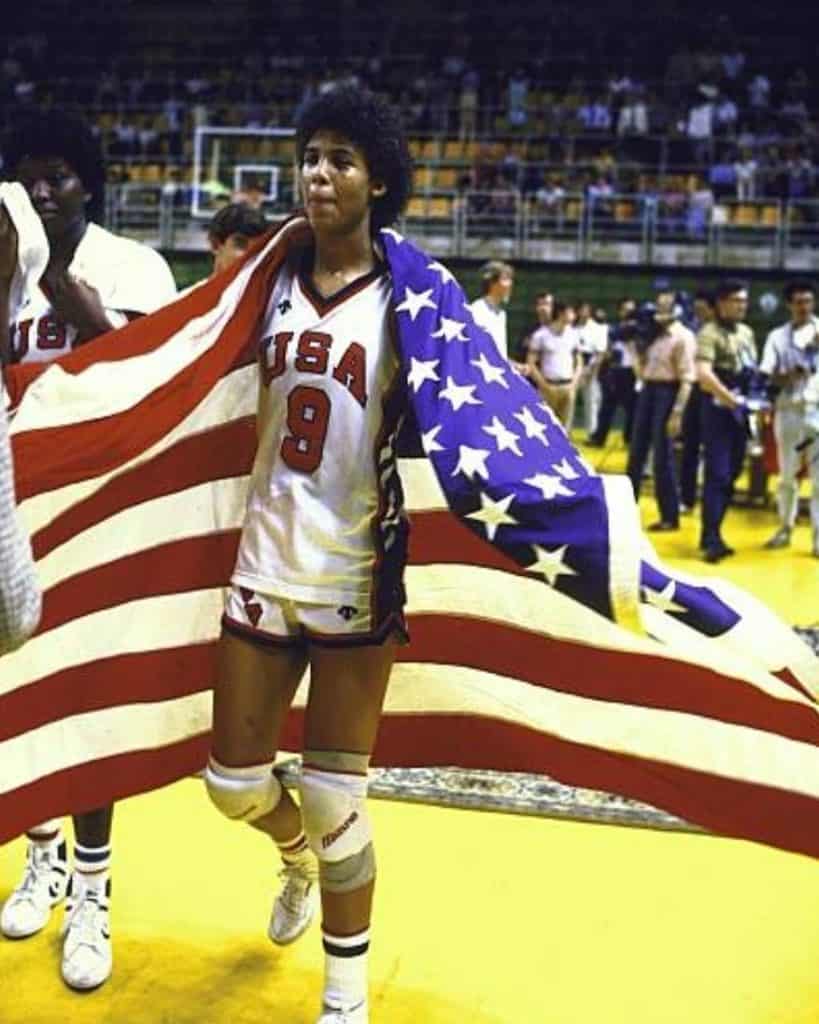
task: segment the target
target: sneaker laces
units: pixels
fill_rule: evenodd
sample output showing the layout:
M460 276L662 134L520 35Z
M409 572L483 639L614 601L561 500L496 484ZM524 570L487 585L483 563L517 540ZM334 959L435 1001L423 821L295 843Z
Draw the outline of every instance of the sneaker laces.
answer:
M29 850L23 879L17 890L18 895L33 895L42 877L43 868L50 869L50 859L48 851L32 845Z
M285 864L278 873L278 877L283 880L284 884L279 896L280 904L290 913L297 916L301 911L301 905L311 886L317 880L317 872L314 878L313 873L298 864Z
M79 898L71 913L67 928L71 933L76 948L83 946L96 950L99 944L99 939L103 931L102 925L97 923L98 916L102 913L104 908L100 905L98 895L93 892L85 891Z

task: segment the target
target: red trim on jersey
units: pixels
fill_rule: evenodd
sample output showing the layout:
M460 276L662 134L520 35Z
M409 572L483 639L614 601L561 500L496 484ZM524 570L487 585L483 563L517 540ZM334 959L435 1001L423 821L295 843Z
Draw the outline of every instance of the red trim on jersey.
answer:
M310 302L318 316L323 317L381 277L387 272L384 263L377 262L372 271L359 277L328 297L324 296L316 289L305 270L303 262L297 272L296 277L303 295Z

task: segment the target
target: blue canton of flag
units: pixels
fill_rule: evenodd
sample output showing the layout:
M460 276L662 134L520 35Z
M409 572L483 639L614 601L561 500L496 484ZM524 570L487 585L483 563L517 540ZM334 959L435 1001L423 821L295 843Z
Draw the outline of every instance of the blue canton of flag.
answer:
M608 617L636 627L638 592L636 570L639 529L627 480L596 476L572 446L561 424L523 376L501 357L489 333L475 322L463 291L448 270L391 230L384 230L381 238L392 275L402 362L423 445L450 506L461 522L529 572L539 575L553 587ZM632 561L622 555L630 550Z

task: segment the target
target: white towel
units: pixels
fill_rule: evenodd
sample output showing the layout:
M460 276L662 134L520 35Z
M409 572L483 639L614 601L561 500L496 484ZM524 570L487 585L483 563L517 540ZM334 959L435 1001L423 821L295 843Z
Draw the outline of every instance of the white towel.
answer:
M18 261L10 293L10 319L14 321L43 274L50 258L49 243L40 218L34 209L25 188L17 182L0 183L0 203L6 208L18 234Z

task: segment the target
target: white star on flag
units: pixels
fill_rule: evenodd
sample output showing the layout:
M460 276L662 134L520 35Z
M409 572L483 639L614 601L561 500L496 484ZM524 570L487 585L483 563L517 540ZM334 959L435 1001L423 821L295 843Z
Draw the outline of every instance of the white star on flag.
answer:
M559 575L577 575L576 571L564 564L563 559L568 545L564 545L551 552L540 546L534 545L536 560L530 565L526 567L526 572L538 573L544 575L552 587Z
M446 388L440 390L439 396L448 400L451 404L454 411L458 411L464 404L473 405L479 405L483 404L481 400L476 398L473 393L475 390L475 385L457 385L451 376L447 376Z
M505 379L506 370L503 367L490 363L482 351L478 360L470 360L471 364L480 370L484 378L485 384L496 383L507 389L510 387Z
M579 479L580 475L570 464L565 456L560 463L555 463L553 468L565 479L568 480Z
M487 450L476 449L465 445L459 445L459 460L451 476L455 476L462 472L470 479L476 474L488 480L488 471L485 464L491 452Z
M394 229L390 228L382 228L383 233L388 235L394 240L396 244L401 244L404 240L404 236Z
M525 429L527 438L537 437L546 447L549 447L549 442L545 436L547 425L535 418L528 406L523 406L520 413L513 413L514 417L519 420Z
M437 435L442 429L442 425L438 424L425 433L421 434L421 442L425 453L428 457L432 452L444 451L444 447L437 442Z
M483 492L480 492L481 509L471 513L467 514L465 518L471 518L483 523L489 540L493 540L497 531L500 526L510 524L516 524L516 520L507 514L510 506L514 498L514 494L510 494L506 497L496 502Z
M466 327L466 323L442 316L440 322L440 326L439 330L429 336L432 338L443 338L448 342L455 340L467 342L468 338L463 333Z
M429 289L423 292L414 292L410 287L406 287L404 301L396 307L396 312L408 312L413 322L422 308L438 309L436 305L430 298L434 289Z
M666 587L660 591L656 591L644 586L643 588L643 595L645 603L663 612L677 612L684 613L687 609L673 602L676 586L674 581L670 580Z
M453 275L448 269L448 268L438 261L429 263L427 269L435 271L440 274L443 283L448 283L454 281L455 279Z
M497 416L494 415L491 426L482 428L486 433L495 438L498 447L498 451L509 450L513 451L518 456L522 456L523 454L519 447L519 436L507 429Z
M440 381L439 375L435 372L441 360L432 360L428 361L420 360L411 357L411 369L407 376L408 383L412 386L416 394L425 381Z
M558 495L573 496L574 492L565 486L561 477L542 473L539 473L534 476L526 479L523 481L532 486L541 490L544 499L550 500Z

